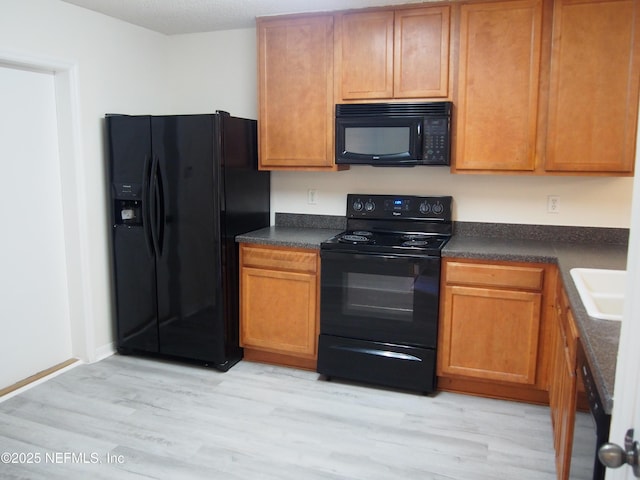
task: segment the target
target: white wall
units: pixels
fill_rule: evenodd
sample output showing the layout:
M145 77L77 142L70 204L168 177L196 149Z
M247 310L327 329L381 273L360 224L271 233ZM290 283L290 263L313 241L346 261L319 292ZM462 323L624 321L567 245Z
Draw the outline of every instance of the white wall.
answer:
M380 193L426 195L452 195L454 199L454 219L461 221L607 227L619 227L628 228L630 219L630 203L633 178L559 177L542 177L502 175L451 175L446 167L385 168L362 166L353 166L349 171L320 173L278 172L272 177L272 210L282 212L345 215L346 193ZM547 213L547 195L560 195L560 208L557 214ZM307 189L317 189L317 205L307 205Z
M0 290L2 294L0 307L0 350L3 359L10 359L12 368L0 368L0 389L71 358L71 330L62 208L61 181L58 153L58 138L54 74L0 66L0 165L2 172L0 179L0 216L4 225L0 253Z
M77 159L65 154L60 157L63 181L68 181L64 188L76 188L78 209L67 204L63 214L77 222L85 251L81 252L86 283L80 289L77 284L70 291L70 305L82 304L85 308L73 311L87 318L89 326L85 335L89 360L95 359L96 353L104 350L112 341L111 309L108 244L108 221L107 217L103 119L107 112L132 113L163 113L169 109L167 82L167 37L108 17L55 0L3 0L0 4L0 61L8 56L15 57L50 59L56 63L68 63L73 66L78 88L78 97L70 101L77 101L79 117L77 143ZM11 321L3 317L0 322Z
M280 212L345 215L346 193L453 194L455 218L460 221L613 227L629 227L632 178L547 176L543 177L505 175L451 175L446 167L384 168L354 166L347 172L272 172L272 212ZM173 111L198 112L211 108L228 110L233 114L257 118L257 43L255 29L247 29L170 37L170 58ZM547 195L560 195L560 211L556 214L547 213ZM318 202L315 206L307 204L307 189L318 189Z
M218 32L172 36L169 40L168 75L172 106L172 113L201 113L225 110L236 116L257 119L257 62L256 33L254 29L241 29Z

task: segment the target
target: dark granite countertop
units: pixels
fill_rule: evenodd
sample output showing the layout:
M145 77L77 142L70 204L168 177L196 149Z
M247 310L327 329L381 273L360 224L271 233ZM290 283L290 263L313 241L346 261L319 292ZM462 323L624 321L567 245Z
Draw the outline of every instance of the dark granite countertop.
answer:
M322 242L345 230L346 226L346 218L338 216L294 214L286 213L275 213L275 225L236 236L236 242L300 248L319 249Z
M620 327L620 322L596 319L588 315L570 275L570 270L575 267L617 269L626 269L627 244L590 243L514 238L498 238L475 236L454 235L442 251L442 257L470 258L500 261L508 261L556 264L571 306L590 367L594 375L597 388L607 413L611 413L613 402L613 393Z
M342 229L315 228L305 227L271 226L245 234L236 236L236 242L300 248L316 249L320 249L320 243L334 236L342 231Z

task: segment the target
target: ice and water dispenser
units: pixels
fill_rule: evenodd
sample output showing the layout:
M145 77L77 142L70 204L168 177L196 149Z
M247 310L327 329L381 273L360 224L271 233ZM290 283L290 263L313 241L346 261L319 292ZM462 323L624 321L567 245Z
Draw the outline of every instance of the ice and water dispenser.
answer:
M126 183L128 184L113 184L114 193L113 197L114 205L114 220L117 225L142 226L143 222L142 213L142 184Z

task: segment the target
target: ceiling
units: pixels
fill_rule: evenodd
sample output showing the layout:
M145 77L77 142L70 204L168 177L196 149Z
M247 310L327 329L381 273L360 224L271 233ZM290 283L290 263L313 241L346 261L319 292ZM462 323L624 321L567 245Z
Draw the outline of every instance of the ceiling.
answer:
M290 13L327 11L405 3L417 3L425 0L61 0L67 3L72 4L168 35L255 27L255 17Z

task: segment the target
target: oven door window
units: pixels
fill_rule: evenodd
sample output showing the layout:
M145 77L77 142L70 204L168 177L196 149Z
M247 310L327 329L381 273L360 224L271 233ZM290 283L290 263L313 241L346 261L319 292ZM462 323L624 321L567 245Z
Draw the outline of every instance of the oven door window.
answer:
M357 316L371 318L376 318L389 321L409 322L413 321L414 278L409 276L402 276L386 275L352 272L345 272L343 276L344 289L345 293L342 304L342 311L345 316Z
M420 346L435 347L437 334L440 264L440 257L414 257L387 255L338 253L323 251L321 270L321 333L360 339Z

